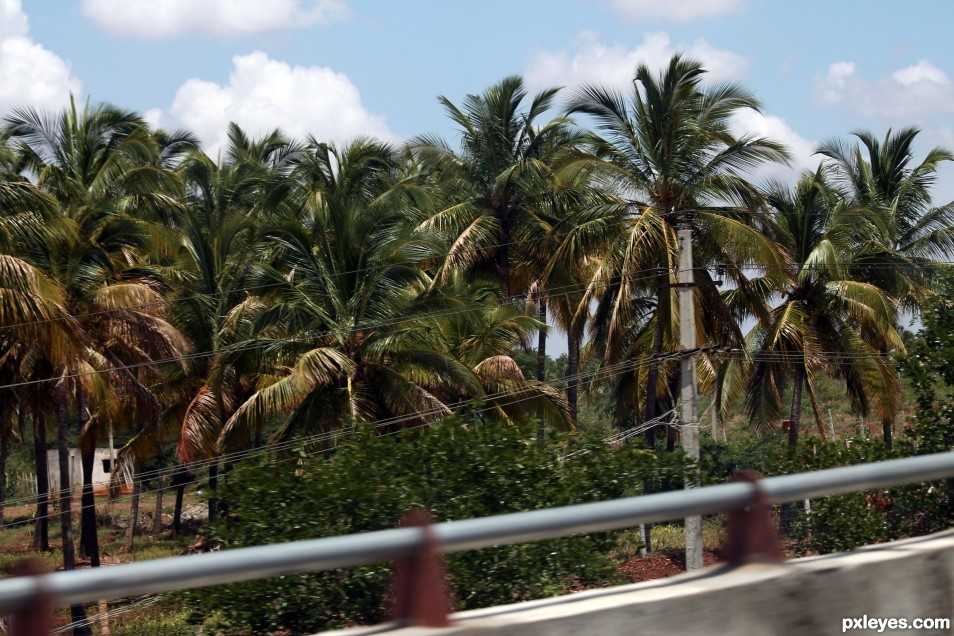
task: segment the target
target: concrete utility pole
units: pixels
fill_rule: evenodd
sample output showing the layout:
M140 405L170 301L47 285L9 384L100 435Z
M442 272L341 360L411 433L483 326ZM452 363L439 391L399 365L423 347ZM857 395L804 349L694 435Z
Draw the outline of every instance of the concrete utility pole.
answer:
M681 358L681 417L682 443L688 458L695 463L700 460L699 430L696 411L697 386L696 377L696 331L694 311L694 288L691 217L687 217L678 225L679 265L678 274L680 318L680 343L683 354ZM701 516L685 517L686 565L687 570L701 569L703 565L703 550ZM695 469L686 474L685 489L698 487L698 476Z

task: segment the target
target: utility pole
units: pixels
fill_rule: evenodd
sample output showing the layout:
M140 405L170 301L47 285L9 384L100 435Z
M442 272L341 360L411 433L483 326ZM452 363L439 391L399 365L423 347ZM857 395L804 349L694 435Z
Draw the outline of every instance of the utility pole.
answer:
M687 215L678 225L679 266L678 274L680 325L681 365L681 417L682 443L689 460L697 464L700 458L699 431L696 410L697 384L696 379L696 332L694 310L694 288L691 217ZM701 516L685 517L686 571L703 568L703 552ZM685 486L686 490L700 486L696 467L686 474Z

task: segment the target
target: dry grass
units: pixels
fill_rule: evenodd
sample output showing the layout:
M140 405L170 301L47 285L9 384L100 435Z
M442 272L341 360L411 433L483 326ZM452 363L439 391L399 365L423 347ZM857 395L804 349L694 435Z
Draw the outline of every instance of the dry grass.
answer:
M100 523L99 534L101 556L104 566L125 562L155 559L178 555L194 539L188 535L174 540L168 530L155 537L140 530L136 535L133 550L127 554L120 553L125 531L115 525L118 521L124 525L128 519L129 501L127 496L111 501L105 498L97 498L97 517ZM29 505L9 506L4 513L5 528L0 531L0 576L10 574L19 563L26 559L36 559L45 571L54 571L63 567L58 509L50 505L49 533L52 550L48 552L38 552L28 549L33 538L35 508ZM109 604L109 612L119 612L109 622L111 636L158 636L168 634L194 634L194 629L186 623L187 615L178 602L164 596L154 604L125 600ZM154 511L154 497L143 497L140 503L140 514ZM56 625L69 623L68 609L63 608L54 613ZM74 541L78 539L79 500L74 502ZM174 497L166 496L163 503L164 513L171 514L174 504ZM100 607L92 605L87 608L88 617L100 614ZM195 495L187 495L186 505L199 501ZM101 633L97 623L93 628L95 634Z
M684 528L679 525L667 524L653 525L651 536L653 551L661 552L685 550L685 539ZM620 532L611 557L621 563L639 555L643 542L637 528ZM724 531L723 520L719 517L706 517L703 521L703 546L705 551L715 551L721 547L724 539Z

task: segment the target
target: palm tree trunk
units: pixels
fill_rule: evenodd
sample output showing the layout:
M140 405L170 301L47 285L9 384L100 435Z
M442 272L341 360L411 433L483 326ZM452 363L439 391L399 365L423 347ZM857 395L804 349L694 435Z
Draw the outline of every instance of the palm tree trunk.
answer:
M656 394L659 372L659 358L662 352L664 329L661 313L662 299L662 290L667 281L666 271L660 268L657 272L657 279L656 283L657 291L657 306L655 318L653 346L652 353L649 363L646 400L644 416L644 422L648 422L656 418ZM643 538L646 552L652 552L651 534L653 523L646 523L643 527ZM650 426L644 433L646 444L650 450L655 450L655 426ZM653 493L653 485L651 479L647 479L644 483L643 491L646 496Z
M6 487L6 476L7 462L11 433L9 426L0 424L0 531L4 526L5 493ZM22 424L24 417L22 409L18 409L18 424L22 429Z
M64 384L59 391L57 410L58 436L57 442L58 450L58 461L60 476L60 514L62 547L64 570L70 571L75 569L75 557L72 526L72 497L68 435L69 421L67 405L68 395L65 384L67 379L63 379ZM76 623L85 622L86 618L85 608L81 605L72 605L71 610L71 622ZM75 636L84 636L89 633L88 627L84 628L76 627L73 631Z
M185 487L190 480L187 473L179 469L172 477L172 485L176 490L175 505L172 526L174 537L178 537L181 532L181 518L184 494Z
M797 445L799 429L801 410L802 393L804 377L804 369L800 366L796 371L793 390L792 405L788 435L788 446L793 451Z
M72 527L71 488L70 461L68 441L68 414L66 402L67 397L65 388L60 391L59 402L57 409L58 434L57 441L58 454L60 519L61 523L62 547L65 570L73 570L75 566L75 558Z
M123 544L119 552L128 553L132 551L135 531L138 524L140 496L141 490L141 480L138 460L133 458L133 483L132 488L129 518L125 533Z
M139 459L133 453L132 460L132 491L130 501L130 511L128 523L125 532L123 545L119 550L123 553L128 553L132 551L135 532L138 523L141 486L140 463ZM138 422L136 429L136 435L141 433L143 428L142 423Z
M163 500L162 477L160 472L156 479L156 492L152 535L157 536L161 533L162 524L161 520ZM159 470L163 467L162 454L160 450L158 457L157 466Z
M508 303L512 294L510 277L509 256L509 244L511 239L511 235L509 212L507 204L505 200L496 210L498 218L500 222L501 234L501 238L499 250L497 256L497 267Z
M644 419L645 422L649 422L656 417L656 395L659 373L659 358L662 352L664 328L660 307L662 300L660 296L662 287L665 283L662 273L657 273L657 307L655 319L652 355L649 362ZM646 429L645 436L647 446L651 449L655 449L655 426Z
M883 438L885 447L889 449L893 447L893 427L894 419L889 413L887 409L883 409L882 422ZM880 352L880 354L885 364L889 364L888 357L888 351L886 347L882 345Z
M679 438L679 431L677 427L679 423L679 419L674 410L667 419L671 423L667 425L667 438L666 451L670 453L675 451L676 444ZM679 396L681 376L673 374L669 378L669 383L668 390L670 396ZM671 489L667 483L666 490ZM673 397L672 403L675 404L675 397Z
M209 486L208 514L210 523L218 519L218 510L216 492L218 484L218 463L216 459L209 467L209 478L208 482Z
M580 341L579 334L575 325L568 330L567 337L568 358L567 363L567 379L566 394L573 425L576 425L578 414L578 381L576 376L578 375L580 352Z
M821 412L814 389L810 379L806 377L805 385L808 391L813 412L816 423L816 427L819 435L823 440L827 440L828 436L824 429L824 424Z
M45 417L39 408L35 408L33 414L33 434L35 467L37 487L36 521L31 549L44 552L50 551L49 540L49 478L46 437Z
M675 451L676 444L678 437L678 431L676 426L670 425L667 428L667 438L666 451L670 453Z
M80 552L81 556L89 558L91 567L99 567L100 561L94 493L92 479L95 459L96 439L96 431L94 426L87 426L88 416L85 391L81 387L77 387L77 399L79 410L79 418L82 476Z
M542 383L546 381L546 354L547 332L546 328L547 310L544 294L540 293L537 300L538 304L538 318L542 324L538 334L537 363L537 368L536 373L537 381ZM542 441L545 437L545 427L543 417L541 414L538 424L537 439Z

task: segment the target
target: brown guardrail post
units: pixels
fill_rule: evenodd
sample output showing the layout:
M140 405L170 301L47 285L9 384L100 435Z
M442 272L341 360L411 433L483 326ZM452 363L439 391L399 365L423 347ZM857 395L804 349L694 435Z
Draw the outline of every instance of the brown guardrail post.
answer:
M41 589L37 593L30 607L12 614L10 618L9 629L10 636L48 636L50 628L51 606L49 597ZM44 573L42 565L37 560L27 559L18 564L14 571L13 576L37 576Z
M750 471L741 471L732 477L731 482L747 482L754 486L755 494L751 503L744 508L732 511L728 514L725 550L725 558L732 566L754 561L784 561L785 554L779 539L778 531L771 515L771 507L760 485L759 475Z
M392 595L392 619L403 624L412 624L423 627L446 627L451 625L448 616L451 604L445 581L445 568L430 526L430 514L421 508L407 512L401 523L401 527L421 527L423 534L423 540L415 555L400 560L395 564Z

